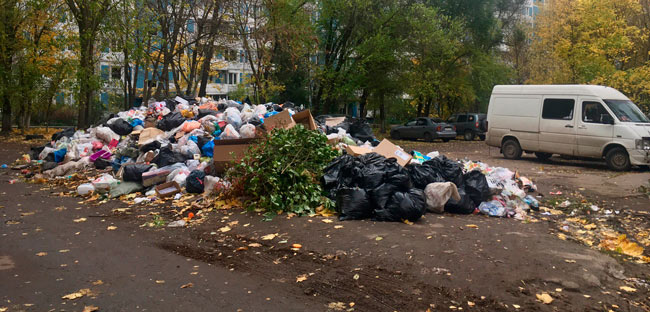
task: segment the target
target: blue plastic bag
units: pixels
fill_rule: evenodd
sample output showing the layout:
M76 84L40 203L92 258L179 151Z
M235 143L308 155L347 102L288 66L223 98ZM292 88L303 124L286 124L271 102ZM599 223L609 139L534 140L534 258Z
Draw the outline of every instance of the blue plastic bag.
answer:
M204 144L201 150L204 156L209 157L213 157L214 143L214 141L212 140L205 144Z
M136 118L132 120L130 124L133 127L135 127L139 125L142 126L144 124L142 120L137 118Z
M194 142L198 144L198 138L195 136L191 136L187 139Z
M58 163L64 160L66 153L67 155L67 149L65 148L61 148L63 149L56 150L54 153L54 161Z

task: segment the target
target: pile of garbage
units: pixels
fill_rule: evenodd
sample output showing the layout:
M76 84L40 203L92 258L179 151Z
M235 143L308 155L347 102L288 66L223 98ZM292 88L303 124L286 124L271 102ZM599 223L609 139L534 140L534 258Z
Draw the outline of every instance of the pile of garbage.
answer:
M183 191L190 193L209 193L216 189L222 190L228 187L228 182L209 174L214 173L213 160L215 145L222 141L244 139L255 139L265 132L264 122L284 114L290 117L296 113L293 103L250 105L228 100L217 101L176 97L175 99L158 102L112 115L99 125L85 130L68 129L55 133L47 145L32 148L29 156L21 161L25 167L34 167L30 175L37 179L66 177L93 168L102 170L103 174L91 182L79 185L77 191L81 196L92 192L107 194L110 198L141 191L154 197L171 197Z
M529 180L505 168L497 167L493 168L483 163L468 161L453 161L436 152L424 155L414 150L405 161L399 157L391 157L382 146L386 143L382 141L377 147L347 148L348 153L337 158L325 169L321 183L331 199L336 201L336 207L340 220L364 219L368 218L379 221L404 221L413 222L419 219L426 211L438 213L447 212L461 214L468 214L480 212L494 217L511 217L521 220L527 219L527 210L538 209L539 204L536 198L526 193L536 190L534 184ZM400 154L399 146L390 150L395 154Z
M320 129L327 135L328 141L331 144L342 150L349 146L359 146L368 148L376 146L380 143L375 137L371 128L367 121L364 119L353 119L345 117L332 117L323 119L319 126Z

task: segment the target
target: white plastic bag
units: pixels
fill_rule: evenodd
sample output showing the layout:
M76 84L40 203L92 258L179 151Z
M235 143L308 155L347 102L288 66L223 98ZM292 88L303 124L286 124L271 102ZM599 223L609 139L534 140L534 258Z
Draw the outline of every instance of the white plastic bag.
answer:
M52 153L56 150L54 148L46 147L41 151L41 153L39 155L39 159L43 160L44 159L51 153Z
M424 191L427 210L431 212L440 213L444 212L444 207L448 200L452 198L457 201L461 199L457 189L456 185L451 182L445 182L441 183L431 183L426 186Z
M241 137L240 135L231 124L228 124L225 128L220 136L221 139L240 139Z
M245 124L241 126L240 131L241 138L255 138L256 136L256 129L254 125L250 124Z
M120 136L118 135L109 128L107 127L101 127L101 126L94 129L94 133L95 137L96 137L102 141L107 144L111 142L113 139L118 140L120 139Z
M242 122L241 115L240 111L236 108L234 107L230 107L225 110L226 122L227 120L228 124L232 125L237 129L241 126Z

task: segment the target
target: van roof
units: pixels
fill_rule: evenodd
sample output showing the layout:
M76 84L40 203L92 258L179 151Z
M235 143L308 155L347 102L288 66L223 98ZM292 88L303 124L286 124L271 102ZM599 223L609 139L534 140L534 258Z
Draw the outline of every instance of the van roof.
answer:
M629 100L626 96L614 88L596 85L496 85L493 89L492 94L523 94L546 95L584 95L595 96L604 99L616 99Z

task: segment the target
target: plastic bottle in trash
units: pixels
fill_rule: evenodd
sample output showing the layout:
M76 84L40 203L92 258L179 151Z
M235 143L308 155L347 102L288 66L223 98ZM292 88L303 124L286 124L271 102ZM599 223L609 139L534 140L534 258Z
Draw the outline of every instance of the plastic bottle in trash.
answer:
M95 191L95 189L93 185L89 183L83 183L85 184L81 184L77 189L77 193L80 195L86 195L90 193Z

